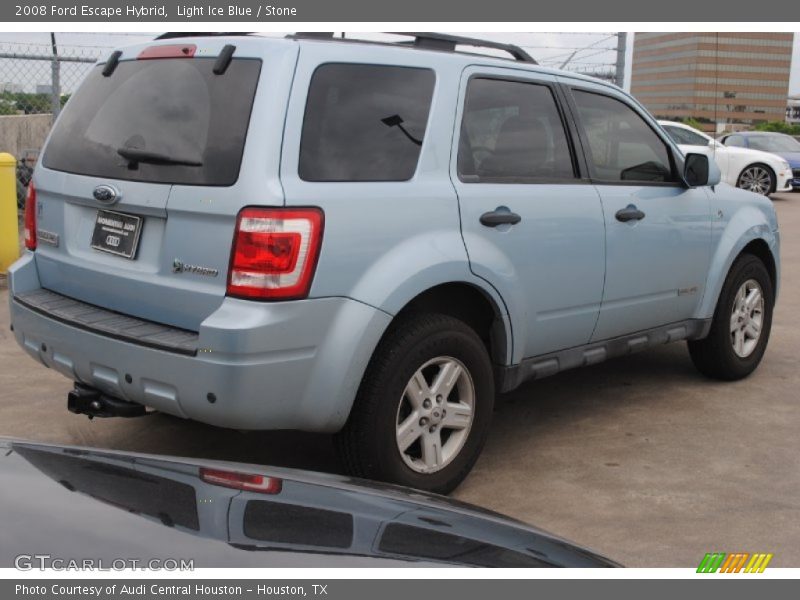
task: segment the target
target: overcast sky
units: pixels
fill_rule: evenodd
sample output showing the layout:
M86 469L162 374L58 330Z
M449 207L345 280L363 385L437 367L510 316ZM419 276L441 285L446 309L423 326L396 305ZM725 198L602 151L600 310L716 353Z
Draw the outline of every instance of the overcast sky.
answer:
M616 47L616 38L610 33L497 33L471 32L466 35L521 45L537 60L549 66L559 67L577 49L581 49L573 57L567 68L574 69L581 68L590 73L611 68L615 60L615 54L612 48ZM66 46L83 46L86 53L98 52L103 48L111 48L130 43L150 40L154 36L145 34L105 33L57 33L57 42ZM49 33L0 33L0 51L9 51L3 44L50 44ZM790 90L790 94L800 94L800 34L795 34ZM9 68L7 61L1 61L0 66L0 83L11 81L23 75ZM632 48L632 35L628 47L626 85L629 80ZM381 35L353 34L353 37L366 37L381 39Z

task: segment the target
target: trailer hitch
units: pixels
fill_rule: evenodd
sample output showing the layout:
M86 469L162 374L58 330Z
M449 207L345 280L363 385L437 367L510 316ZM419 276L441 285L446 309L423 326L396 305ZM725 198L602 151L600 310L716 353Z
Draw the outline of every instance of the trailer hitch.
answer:
M90 420L96 417L106 418L113 417L133 417L144 416L148 413L145 406L110 396L94 388L76 383L74 389L68 393L68 410L73 413L87 415Z

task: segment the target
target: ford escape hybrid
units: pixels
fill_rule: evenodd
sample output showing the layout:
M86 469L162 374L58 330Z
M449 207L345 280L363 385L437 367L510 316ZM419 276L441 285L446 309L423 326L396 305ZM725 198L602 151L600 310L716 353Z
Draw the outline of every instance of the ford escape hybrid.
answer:
M155 410L228 428L259 430L288 429L336 433L343 461L352 474L443 492L453 489L473 466L487 435L495 395L531 380L666 342L687 340L693 362L707 376L733 381L754 371L767 346L779 275L779 230L770 200L719 183L720 171L705 156L682 153L647 112L620 88L589 78L542 68L520 48L433 34L415 34L409 43L339 41L316 34L273 39L251 36L167 35L151 43L120 49L94 68L58 118L32 179L25 218L26 254L11 268L11 313L15 337L29 355L77 382L67 406L89 416L132 416ZM510 60L461 51L480 44L509 52Z

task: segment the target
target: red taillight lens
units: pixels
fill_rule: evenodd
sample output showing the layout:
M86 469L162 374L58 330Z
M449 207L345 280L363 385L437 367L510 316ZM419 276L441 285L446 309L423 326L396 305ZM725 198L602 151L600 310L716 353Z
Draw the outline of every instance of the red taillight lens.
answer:
M238 216L229 272L227 291L228 295L252 299L295 299L307 297L310 288L319 253L324 222L323 212L318 208L279 209L244 208Z
M214 469L200 468L200 479L209 484L236 489L267 494L279 494L282 489L282 480L278 478L274 478L255 474L247 474Z
M24 237L26 249L35 250L37 246L36 227L36 193L34 184L30 181L27 191L24 212Z

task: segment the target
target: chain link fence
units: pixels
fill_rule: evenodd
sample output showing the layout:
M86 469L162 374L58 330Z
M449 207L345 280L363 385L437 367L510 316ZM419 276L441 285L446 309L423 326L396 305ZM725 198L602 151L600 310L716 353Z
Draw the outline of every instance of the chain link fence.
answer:
M17 202L22 207L30 179L41 148L55 118L103 51L102 47L66 46L39 44L0 43L0 151L10 153L17 158Z

